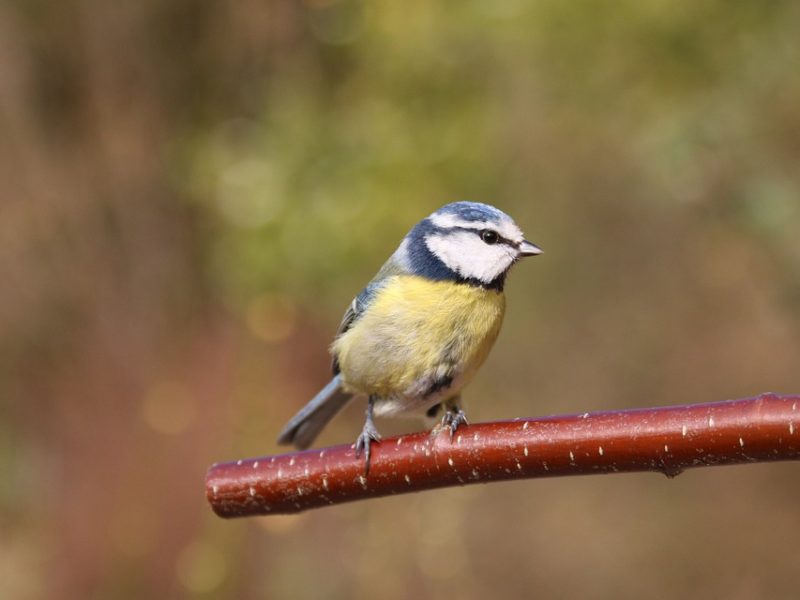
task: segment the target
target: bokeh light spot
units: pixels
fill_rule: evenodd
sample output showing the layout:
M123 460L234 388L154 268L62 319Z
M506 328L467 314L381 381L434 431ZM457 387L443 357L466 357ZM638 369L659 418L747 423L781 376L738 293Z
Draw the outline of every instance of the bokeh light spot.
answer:
M246 311L246 320L248 327L253 334L260 339L269 342L279 342L288 338L294 330L296 325L296 309L288 296L274 293L266 293L252 300L249 304Z
M199 540L186 546L179 554L176 565L176 575L181 584L190 591L196 593L206 593L214 590L222 584L227 574L228 568L225 558L221 551L207 541Z
M142 409L144 420L155 431L166 434L179 434L186 430L194 420L196 413L195 403L186 387L176 382L161 382L150 389L143 399Z
M282 182L275 169L266 161L253 158L235 162L223 169L219 183L217 202L220 212L232 225L247 229L258 228L271 222L277 217L282 206L282 199L285 195Z
M278 515L258 520L258 524L266 531L272 534L279 535L284 535L294 531L305 519L305 515Z

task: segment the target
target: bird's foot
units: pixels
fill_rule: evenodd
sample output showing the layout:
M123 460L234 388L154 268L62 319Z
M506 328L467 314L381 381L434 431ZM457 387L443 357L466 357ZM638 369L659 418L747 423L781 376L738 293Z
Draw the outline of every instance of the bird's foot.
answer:
M361 433L358 437L355 443L355 453L356 457L359 457L363 451L365 458L365 475L369 473L371 450L371 444L373 441L378 442L382 439L374 424L370 419L365 424Z
M451 409L448 408L445 413L442 419L442 427L449 428L451 441L459 426L469 423L463 410L459 408Z

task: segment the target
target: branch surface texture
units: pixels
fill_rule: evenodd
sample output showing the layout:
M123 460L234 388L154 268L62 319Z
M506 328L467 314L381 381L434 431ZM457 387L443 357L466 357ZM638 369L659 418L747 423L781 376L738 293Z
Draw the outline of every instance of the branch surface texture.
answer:
M206 494L213 510L221 517L285 514L351 501L459 485L528 478L585 474L656 471L673 478L687 468L696 467L800 459L800 396L762 395L756 398L711 403L521 419L461 426L451 440L449 431L437 430L389 438L373 445L369 474L365 474L364 457L356 458L352 444L216 464L206 474Z

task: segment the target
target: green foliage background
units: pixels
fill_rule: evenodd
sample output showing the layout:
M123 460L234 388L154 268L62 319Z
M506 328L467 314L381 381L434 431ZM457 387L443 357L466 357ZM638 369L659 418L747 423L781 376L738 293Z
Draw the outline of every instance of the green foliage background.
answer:
M771 391L800 394L800 6L789 1L622 2L535 0L394 3L341 1L129 2L11 0L0 6L0 469L0 578L8 598L264 598L551 597L795 598L799 518L794 464L703 470L670 481L651 475L581 478L481 486L337 507L299 516L222 523L209 513L202 494L204 470L213 461L277 452L273 439L286 419L326 381L328 344L345 307L417 220L456 198L484 201L506 210L547 254L516 269L508 285L509 315L496 349L466 396L472 420L725 399ZM321 444L351 441L360 425L362 407L354 405L325 432ZM378 424L385 433L417 429L412 422Z

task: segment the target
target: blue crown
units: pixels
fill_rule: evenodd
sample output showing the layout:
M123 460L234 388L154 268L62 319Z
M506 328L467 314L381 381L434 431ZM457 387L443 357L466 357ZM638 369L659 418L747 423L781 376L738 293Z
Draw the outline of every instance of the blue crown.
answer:
M438 210L433 214L452 214L465 221L471 222L488 221L498 223L505 219L511 219L505 213L494 207L483 203L467 201L459 201L445 205Z

